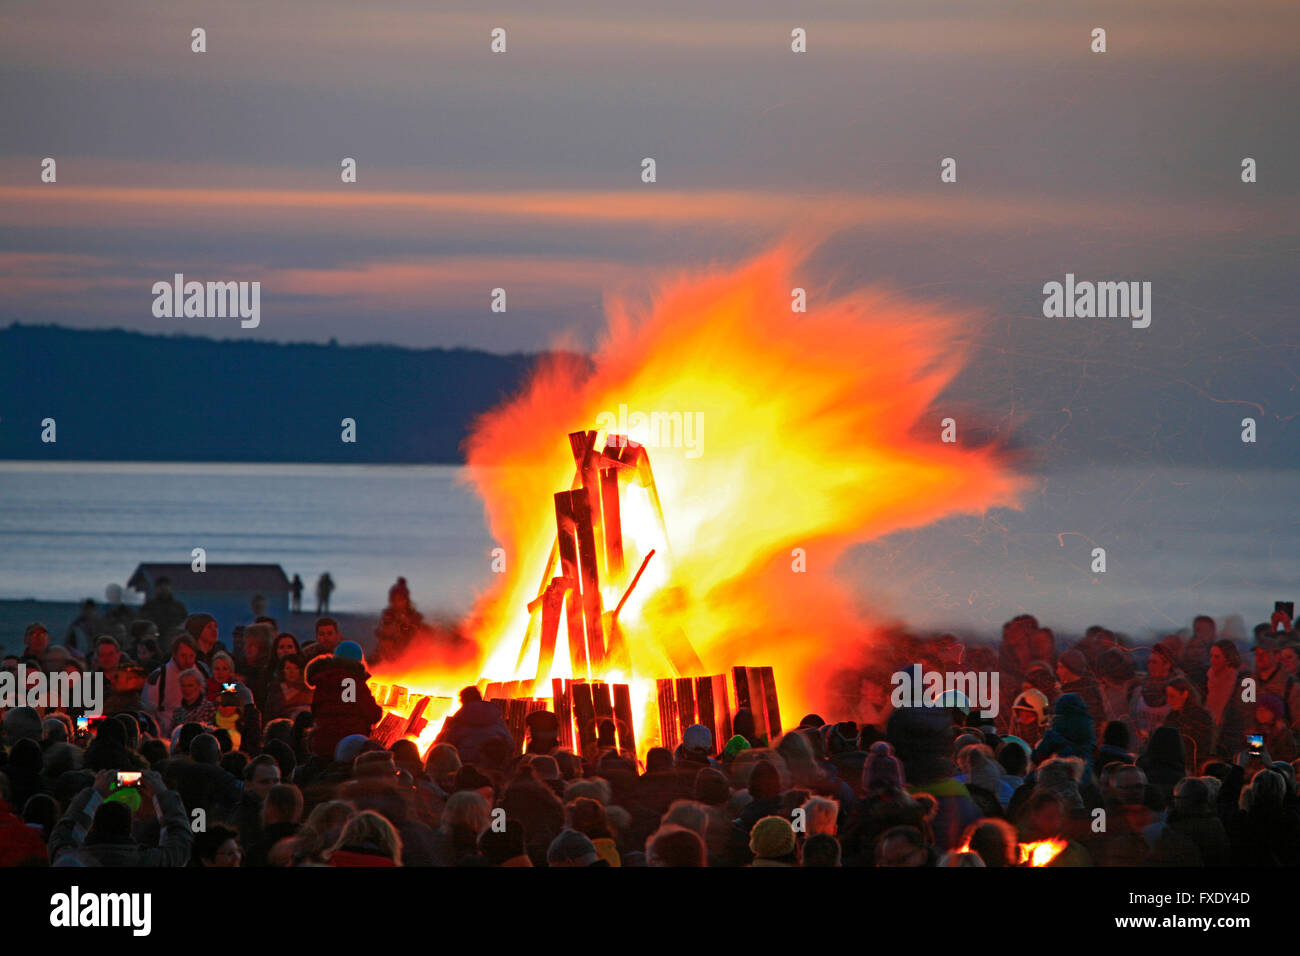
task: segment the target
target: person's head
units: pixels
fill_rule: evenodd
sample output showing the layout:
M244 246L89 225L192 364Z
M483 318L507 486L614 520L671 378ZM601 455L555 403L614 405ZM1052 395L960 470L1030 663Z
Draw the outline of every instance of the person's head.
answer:
M791 822L784 817L774 815L763 817L756 822L750 832L749 848L756 860L768 860L794 863L797 859L797 839Z
M116 668L120 664L122 656L120 647L116 639L109 635L102 635L95 641L95 657L101 669L105 671L110 671Z
M332 653L334 649L342 639L337 621L329 617L323 617L316 620L315 631L315 637L316 641L326 653Z
M1193 637L1199 641L1207 643L1213 643L1216 638L1216 625L1214 619L1206 615L1199 615L1194 619L1193 626Z
M1053 791L1039 789L1034 792L1029 801L1026 814L1030 831L1041 837L1049 837L1057 835L1062 831L1066 817L1066 811L1060 796Z
M194 738L189 745L189 752L191 757L196 763L216 765L221 761L221 750L220 745L214 735L203 733Z
M261 594L255 594L250 600L250 609L255 618L265 616L267 612L268 604L267 598Z
M928 847L920 830L912 826L896 826L885 832L880 838L876 848L876 865L880 867L925 867L929 859Z
M349 820L330 852L336 852L341 849L359 847L376 851L400 867L402 842L393 825L381 815L365 809Z
M232 656L224 651L218 651L213 656L211 662L212 677L219 684L233 682L237 679Z
M813 796L804 802L801 808L804 813L804 832L810 835L815 834L827 834L832 836L836 835L839 812L839 805L836 800L818 796Z
M1056 666L1056 673L1059 681L1063 684L1069 684L1089 674L1090 670L1085 657L1083 653L1075 649L1071 649L1062 654Z
M1198 695L1193 686L1186 678L1177 678L1169 683L1166 687L1166 698L1172 710L1180 711L1190 702L1199 704Z
M1119 804L1131 806L1142 804L1147 782L1146 773L1139 767L1132 764L1125 764L1113 769L1109 776L1109 793L1105 794ZM1103 775L1104 790L1106 779Z
M172 596L172 583L168 577L162 576L155 581L154 598L161 600L170 600Z
M222 824L215 824L195 834L191 852L192 859L197 861L201 867L237 867L241 865L243 853L239 843L237 831Z
M997 760L1005 775L1016 777L1023 777L1028 769L1029 755L1018 740L1004 740L999 746L997 753Z
M1241 655L1234 642L1228 639L1221 639L1214 642L1210 650L1210 665L1211 671L1217 674L1221 674L1239 669L1241 665Z
M1183 814L1198 814L1208 811L1210 807L1210 792L1208 786L1199 778L1189 777L1177 782L1173 792L1174 809Z
M487 799L478 790L463 790L452 794L448 799L441 816L440 825L443 830L449 832L456 828L460 828L477 835L489 826L491 818L491 808Z
M182 671L179 677L179 682L183 703L187 706L192 706L199 702L203 695L205 682L204 675L196 667L191 667Z
M646 841L646 864L653 867L703 867L707 865L707 848L699 833L692 829L671 823L663 823Z
M687 728L683 734L682 743L684 757L702 762L713 754L713 738L712 731L707 727L701 724L694 724Z
M207 655L217 643L219 638L217 622L212 615L205 613L195 613L188 616L184 624L185 630L194 640L202 654Z
M808 837L803 844L802 853L802 865L806 868L841 867L842 853L840 844L836 837L826 833L819 833Z
M1148 659L1148 676L1158 680L1167 678L1171 674L1173 662L1170 658L1167 648L1162 644L1157 644L1152 650Z
M49 744L66 743L70 735L69 728L64 715L49 715L42 721L42 739Z
M568 827L582 833L593 839L610 836L608 821L604 805L599 800L589 797L578 797L568 802L565 807L565 820Z
M132 810L126 803L115 800L109 800L100 804L95 812L88 838L94 838L91 842L125 843L131 841Z
M1261 674L1269 674L1276 665L1276 643L1270 638L1261 638L1257 639L1254 649L1254 659L1256 671Z
M258 666L268 663L270 649L275 636L275 630L268 624L254 624L245 629L244 636L244 658L249 664Z
M297 685L303 683L304 662L301 655L295 652L280 658L277 667L277 677L281 683L289 685Z
M692 830L702 837L706 837L709 817L707 809L704 805L692 800L676 800L669 807L667 811L660 820L661 825L666 824L672 824Z
M299 653L300 649L298 639L292 633L286 632L282 632L276 637L274 649L275 657L278 660L290 655Z
M182 671L187 670L194 667L198 656L197 646L193 639L187 635L181 633L173 639L171 649L171 658L176 667Z
M476 685L471 685L462 689L459 693L459 699L462 707L469 704L482 701L482 696Z
M1019 863L1018 837L1014 827L1006 820L994 818L987 818L975 822L967 827L961 842L962 847L979 855L986 867L1006 867L1015 866Z
M45 654L49 645L49 632L40 622L34 622L25 627L24 642L25 653L39 658Z
M437 785L445 790L449 789L462 765L457 750L452 744L437 744L430 749L425 759L425 772Z
M1285 707L1280 698L1270 694L1264 694L1259 697L1255 710L1255 716L1257 724L1267 729L1276 723L1282 723L1285 718Z
M253 759L244 771L248 789L264 800L272 788L281 783L281 769L273 756L262 754Z
M1300 648L1293 644L1288 643L1281 646L1278 653L1278 657L1282 670L1287 674L1294 677L1300 670Z
M587 867L596 863L599 858L595 846L587 836L572 829L564 829L552 840L547 849L546 859L548 867Z
M1254 775L1249 787L1243 790L1239 802L1241 809L1251 813L1261 813L1274 812L1282 808L1286 794L1286 783L1282 775L1271 769L1262 769Z
M271 786L267 792L263 807L263 824L286 823L298 823L301 819L304 807L303 795L296 785L282 783Z

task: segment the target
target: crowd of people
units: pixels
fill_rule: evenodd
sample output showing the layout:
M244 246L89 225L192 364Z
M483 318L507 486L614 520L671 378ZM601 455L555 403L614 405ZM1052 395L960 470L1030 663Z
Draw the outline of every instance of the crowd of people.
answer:
M1300 862L1296 735L1300 727L1300 643L1285 613L1257 627L1251 643L1217 634L1215 620L1198 616L1189 631L1142 648L1098 626L1069 647L1027 614L1007 622L998 645L966 645L953 636L903 637L880 649L844 714L809 714L775 740L765 739L748 710L734 712L729 740L698 723L686 729L679 747L620 753L608 726L597 728L598 747L582 754L565 747L558 719L549 710L530 713L524 738L516 739L497 705L469 686L426 754L409 738L385 745L375 736L383 711L371 694L364 650L323 615L306 646L267 617L244 627L237 647L227 649L212 616L194 612L162 632L154 619L117 620L115 633L87 634L88 652L52 644L43 625L28 626L23 651L0 662L5 670L102 672L111 692L100 716L62 707L15 706L3 712L0 758L0 865L107 866L1017 866L1028 860L1053 866L1277 866ZM992 715L957 693L895 708L889 675L914 664L931 671L997 674L1000 693ZM390 595L389 643L399 644L420 621L401 580Z

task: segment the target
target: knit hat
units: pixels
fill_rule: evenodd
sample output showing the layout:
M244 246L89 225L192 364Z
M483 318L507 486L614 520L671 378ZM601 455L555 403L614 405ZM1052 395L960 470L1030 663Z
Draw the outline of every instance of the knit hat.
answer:
M333 657L337 659L342 659L360 662L364 662L364 654L360 645L353 641L343 641L338 644L333 653Z
M723 750L722 755L724 759L731 759L741 752L751 748L748 742L742 735L735 735L729 739Z
M901 762L895 757L892 746L886 741L878 741L872 744L867 758L863 765L862 780L865 789L870 789L874 786L888 786L896 788L902 788L904 777Z
M701 724L693 724L686 729L683 735L682 742L684 751L711 753L713 745L713 735L709 728Z
M565 829L550 843L547 852L547 865L567 864L581 866L589 866L599 859L595 846L587 836L575 830Z
M142 803L142 796L138 787L123 787L112 790L105 799L106 802L116 802L125 805L133 815L140 807Z
M827 722L819 715L814 713L805 716L801 721L799 725L800 728L811 728L816 729L824 726Z
M704 767L699 770L694 781L694 799L708 806L720 806L726 803L731 794L726 776L720 771L710 767Z
M342 738L336 746L334 756L335 762L351 764L368 740L366 736L359 734L354 734Z
M1063 653L1060 658L1060 663L1072 673L1080 677L1087 676L1090 672L1086 659L1082 652L1076 649L1070 649Z
M209 623L215 622L215 618L210 614L199 612L189 615L182 624L185 630L196 642Z
M796 842L795 834L791 823L782 816L766 816L756 822L750 833L749 848L756 858L765 859L779 858L788 855L794 851Z

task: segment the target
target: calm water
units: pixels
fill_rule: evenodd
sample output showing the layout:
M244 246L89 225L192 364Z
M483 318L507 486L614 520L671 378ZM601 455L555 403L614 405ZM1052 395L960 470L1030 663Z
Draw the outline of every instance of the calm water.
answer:
M382 606L394 577L404 574L421 609L461 613L491 581L489 536L480 502L461 481L462 469L449 466L389 466L30 463L0 462L0 597L53 600L100 599L108 582L124 583L140 561L188 562L191 547L206 547L209 562L279 562L289 574L300 573L311 591L318 574L328 569L338 586L332 603L339 610L368 611ZM1268 617L1274 599L1300 599L1299 472L1243 472L1101 467L1038 477L1021 511L999 510L983 516L957 518L860 546L842 562L840 572L874 610L922 625L992 629L1023 608L1064 634L1098 621L1138 635L1188 624L1193 614L1240 615L1248 626ZM1107 549L1107 573L1090 573L1091 548Z

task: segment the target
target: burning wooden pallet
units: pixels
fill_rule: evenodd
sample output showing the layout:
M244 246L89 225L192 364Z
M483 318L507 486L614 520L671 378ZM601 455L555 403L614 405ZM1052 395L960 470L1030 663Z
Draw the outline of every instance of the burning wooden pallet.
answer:
M680 744L687 728L696 723L709 728L713 735L715 750L720 750L733 734L733 713L745 707L753 714L756 734L773 743L781 733L781 721L773 669L769 667L737 667L732 668L730 684L727 675L696 677L664 678L656 681L660 728L661 745L673 750Z

